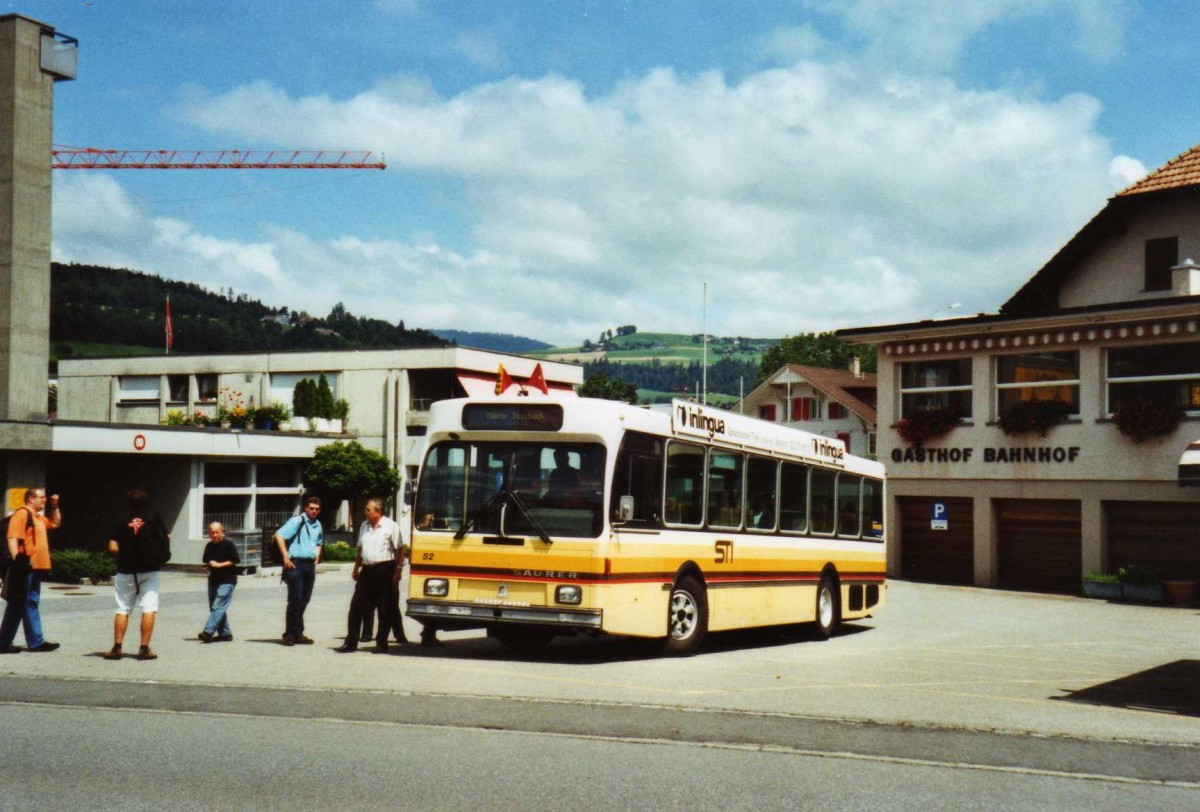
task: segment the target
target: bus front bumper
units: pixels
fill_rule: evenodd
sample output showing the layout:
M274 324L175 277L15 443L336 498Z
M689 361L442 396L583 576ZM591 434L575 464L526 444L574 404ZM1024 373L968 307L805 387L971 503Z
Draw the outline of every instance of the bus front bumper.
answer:
M426 621L443 628L469 628L499 624L530 625L568 629L600 631L602 624L602 610L596 610L532 607L466 602L436 602L421 600L408 600L406 615L420 621Z

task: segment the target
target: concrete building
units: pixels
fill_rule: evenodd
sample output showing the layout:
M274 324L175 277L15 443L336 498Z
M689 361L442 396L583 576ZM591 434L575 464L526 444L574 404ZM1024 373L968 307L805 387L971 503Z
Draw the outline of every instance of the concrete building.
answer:
M1200 147L1194 148L1118 194L994 315L843 330L841 338L878 345L879 456L889 472L889 573L906 578L1051 591L1079 591L1082 573L1133 564L1152 566L1163 578L1200 578L1200 494L1178 479L1181 456L1200 428L1200 269L1189 257L1200 257ZM1183 420L1173 431L1138 441L1123 433L1114 417L1164 406L1180 410ZM904 440L900 430L918 414L939 408L959 419L948 433L920 444ZM1046 430L1010 434L1018 408L1051 401L1068 414L1065 421Z
M230 530L274 527L298 508L302 468L320 445L350 438L383 455L412 482L424 452L430 403L440 399L493 393L500 363L518 383L527 380L538 361L522 357L458 347L420 349L255 353L204 356L169 356L61 360L59 367L58 416L48 424L52 448L47 477L48 486L69 495L75 521L61 531L64 544L94 548L126 489L152 482L156 504L171 527L176 560L198 560L209 521L221 521ZM350 402L349 430L344 435L167 426L162 424L168 411L213 411L219 397L235 398L249 406L278 401L290 405L296 382L324 374L336 396ZM581 366L541 361L550 397L575 397L574 386L583 382Z
M746 396L734 409L740 413L842 440L851 454L870 457L875 454L876 426L876 377L874 373L863 373L856 368L849 371L794 364L789 364L778 370Z

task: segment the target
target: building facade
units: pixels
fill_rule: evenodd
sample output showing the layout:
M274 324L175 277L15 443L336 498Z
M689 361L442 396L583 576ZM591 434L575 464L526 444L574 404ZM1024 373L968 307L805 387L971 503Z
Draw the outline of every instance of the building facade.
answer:
M62 493L72 520L60 531L66 545L94 548L123 509L123 494L132 487L149 487L156 507L171 527L175 562L198 560L209 521L221 521L230 531L275 527L298 508L302 468L320 445L350 438L385 456L406 481L414 481L423 455L430 405L439 399L492 394L501 363L520 387L540 362L549 393L532 390L533 397L574 397L583 372L579 366L459 347L421 349L294 352L62 360L59 367L57 417L46 425L48 452L47 486ZM164 426L168 411L212 413L222 399L235 399L249 407L278 401L290 405L297 381L324 375L335 395L350 402L346 434Z
M778 370L746 396L735 408L739 413L842 440L851 454L874 458L876 435L876 377L874 373L864 373L856 369L848 371L794 364L789 364Z
M1131 565L1151 566L1162 578L1200 578L1200 494L1180 479L1180 458L1200 428L1200 269L1189 257L1200 257L1200 150L1198 146L1119 194L994 315L839 331L844 339L878 346L878 452L888 469L889 573L903 578L1034 590L1078 592L1083 574ZM949 432L921 434L918 427L949 418Z

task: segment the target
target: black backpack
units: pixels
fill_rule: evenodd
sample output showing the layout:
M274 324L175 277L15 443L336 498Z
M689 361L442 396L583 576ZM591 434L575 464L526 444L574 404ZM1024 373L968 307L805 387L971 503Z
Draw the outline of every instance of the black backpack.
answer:
M7 531L8 523L17 511L5 517L5 522L3 534L4 538L0 544L0 578L3 578L13 560L9 552L7 540ZM26 524L26 532L34 525L32 513L28 508L23 507L16 510L26 510L27 515Z
M150 531L146 537L140 541L142 558L145 563L155 569L159 569L169 561L171 557L169 538L161 518L156 514L147 515L146 529Z

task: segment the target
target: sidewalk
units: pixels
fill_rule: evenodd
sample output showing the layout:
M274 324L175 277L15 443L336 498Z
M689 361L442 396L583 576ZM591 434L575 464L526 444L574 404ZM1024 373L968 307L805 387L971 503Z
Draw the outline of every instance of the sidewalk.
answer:
M477 632L442 634L444 649L394 646L390 656L334 653L342 641L352 582L343 567L319 573L305 630L316 646L280 647L285 596L277 574L241 577L230 613L235 641L207 646L195 640L206 614L206 578L184 573L164 573L162 605L153 644L160 660L107 662L99 656L111 645L112 588L44 589L43 616L48 639L63 643L58 653L0 656L0 675L331 690L360 690L471 697L516 697L586 703L719 709L896 724L1036 733L1040 735L1200 744L1200 611L970 588L890 582L888 606L874 619L848 626L830 642L814 642L785 629L713 634L701 655L684 659L661 658L653 643L621 638L561 638L538 657L517 657ZM136 616L126 639L126 651L137 651ZM420 625L406 619L408 638L418 640Z

